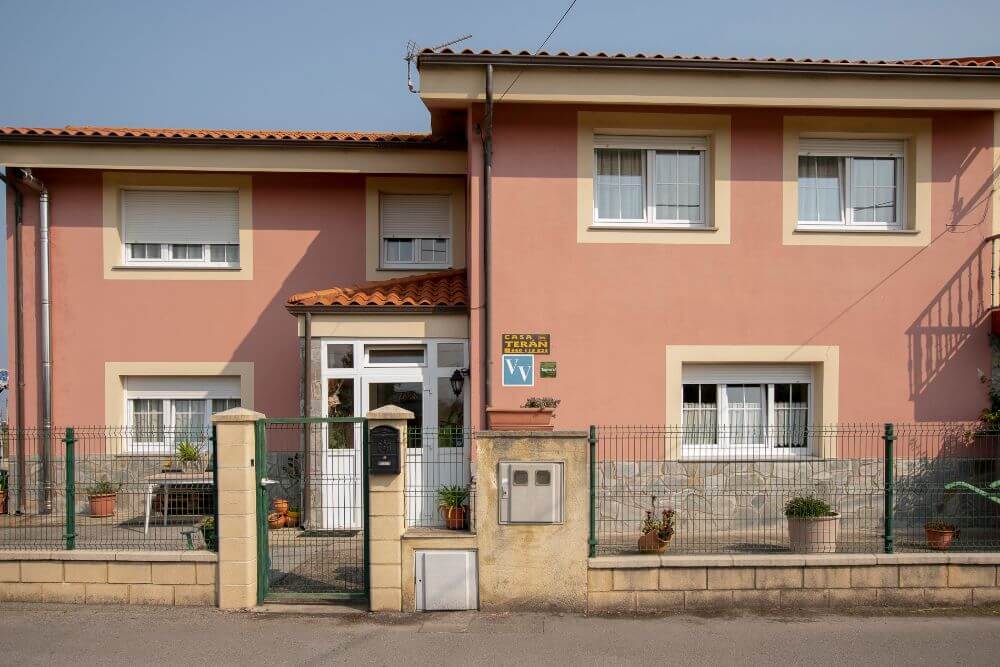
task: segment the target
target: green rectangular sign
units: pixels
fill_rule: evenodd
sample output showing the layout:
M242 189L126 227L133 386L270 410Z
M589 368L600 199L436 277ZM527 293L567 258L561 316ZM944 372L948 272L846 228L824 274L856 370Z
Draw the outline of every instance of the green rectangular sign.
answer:
M545 361L540 363L539 370L540 368L539 378L555 378L557 375L557 364L553 361Z

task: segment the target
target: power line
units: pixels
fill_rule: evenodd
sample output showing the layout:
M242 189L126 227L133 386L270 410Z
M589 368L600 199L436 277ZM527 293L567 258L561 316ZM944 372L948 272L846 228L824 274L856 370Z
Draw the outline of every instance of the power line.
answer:
M542 42L535 51L533 55L537 55L544 47L574 7L578 0L572 0L559 19ZM525 68L522 67L511 82L497 100L499 103L518 80Z

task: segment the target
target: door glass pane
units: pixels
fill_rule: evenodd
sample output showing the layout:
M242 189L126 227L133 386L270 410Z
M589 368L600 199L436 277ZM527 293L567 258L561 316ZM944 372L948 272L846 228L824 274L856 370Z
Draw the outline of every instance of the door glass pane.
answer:
M461 368L465 366L464 347L464 343L438 343L437 350L438 357L437 364L439 368Z
M420 364L424 363L425 355L425 347L400 348L367 346L368 362L371 364L391 364L395 365L410 364Z
M452 388L450 378L446 377L439 377L437 381L438 427L438 447L462 447L464 443L464 406L463 395L465 391L464 386L462 393L456 395Z
M327 413L330 418L354 417L354 378L335 378L328 380ZM344 423L330 423L328 429L328 449L354 449L354 439L355 425L349 422Z
M414 418L408 422L409 440L408 447L421 447L421 442L423 421L422 417L423 397L423 385L418 382L374 382L369 384L369 411L388 405L394 405L410 411L414 413Z
M327 344L327 368L354 368L353 355L354 344Z

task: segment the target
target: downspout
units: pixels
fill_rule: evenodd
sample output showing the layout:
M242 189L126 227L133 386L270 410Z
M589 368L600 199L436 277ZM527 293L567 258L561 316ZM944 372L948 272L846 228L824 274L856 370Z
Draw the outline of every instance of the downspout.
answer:
M0 177L14 193L14 214L12 266L14 301L14 371L15 385L14 389L15 403L15 439L17 490L16 513L20 514L26 510L25 457L24 411L24 392L25 386L23 368L23 304L21 246L23 215L23 194L5 174L0 173Z
M310 479L312 472L312 435L313 425L308 421L311 416L311 391L312 381L311 344L312 340L311 325L311 313L307 312L304 315L304 349L303 372L303 415L306 419L305 427L305 452L303 470L303 488L300 489L302 505L302 516L304 520L304 527L308 528L311 521L311 496Z
M52 510L52 364L51 324L49 216L50 210L50 199L49 192L43 183L33 175L30 169L22 169L22 182L39 193L39 266L40 282L39 286L42 375L42 437L43 441L42 456L42 513L49 514Z
M483 346L483 367L485 398L485 407L490 407L492 403L491 362L491 276L491 247L493 146L493 64L487 64L485 71L485 88L486 112L483 130L483 246L483 282L484 296L483 311L484 323Z

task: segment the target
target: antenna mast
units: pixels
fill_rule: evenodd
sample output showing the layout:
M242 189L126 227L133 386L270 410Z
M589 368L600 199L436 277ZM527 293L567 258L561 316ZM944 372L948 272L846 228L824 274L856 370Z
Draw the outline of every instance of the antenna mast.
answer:
M406 55L404 59L407 63L407 84L408 90L412 93L419 93L414 84L412 76L412 65L421 49L414 40L409 40L406 46ZM430 51L436 51L472 38L471 34L466 35L431 48Z

